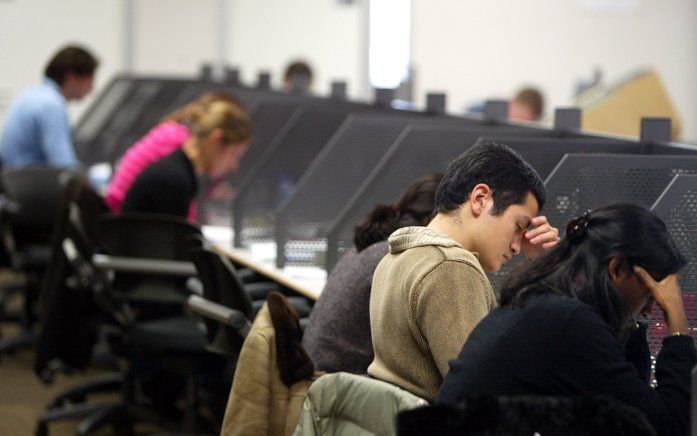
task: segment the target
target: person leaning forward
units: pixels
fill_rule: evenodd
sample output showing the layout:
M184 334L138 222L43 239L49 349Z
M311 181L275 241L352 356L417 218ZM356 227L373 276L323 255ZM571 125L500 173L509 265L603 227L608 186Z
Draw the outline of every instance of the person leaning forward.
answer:
M426 227L408 227L397 230L389 238L390 251L376 268L371 291L370 312L372 338L375 357L367 371L371 376L394 384L433 402L448 370L448 362L456 357L471 331L496 305L494 293L485 273L497 271L515 255L524 252L530 259L559 242L558 230L551 227L544 216L537 216L545 201L544 187L538 174L514 151L506 146L489 143L471 148L451 163L436 191L436 216Z

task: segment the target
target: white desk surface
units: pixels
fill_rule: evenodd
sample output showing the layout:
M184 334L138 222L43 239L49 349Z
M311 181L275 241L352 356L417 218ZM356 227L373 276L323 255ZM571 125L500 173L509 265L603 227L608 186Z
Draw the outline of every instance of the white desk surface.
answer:
M230 227L214 226L203 226L202 231L207 240L211 242L219 252L225 255L234 262L254 271L313 300L317 300L326 282L326 271L317 267L310 267L288 266L281 269L275 267L275 256L276 250L275 243L269 242L254 244L249 248L232 248L233 231Z

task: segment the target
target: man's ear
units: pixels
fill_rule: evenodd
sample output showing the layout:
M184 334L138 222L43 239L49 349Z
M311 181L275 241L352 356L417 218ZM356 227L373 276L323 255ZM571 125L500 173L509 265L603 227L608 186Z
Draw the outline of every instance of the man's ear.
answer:
M489 201L493 200L491 188L487 184L481 183L475 186L470 194L469 201L470 206L472 213L475 217L480 215L486 211Z

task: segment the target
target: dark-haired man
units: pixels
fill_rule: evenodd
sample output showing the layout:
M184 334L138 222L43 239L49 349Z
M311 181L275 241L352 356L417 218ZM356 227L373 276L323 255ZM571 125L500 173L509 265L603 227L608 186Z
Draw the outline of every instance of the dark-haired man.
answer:
M67 101L80 100L92 90L94 73L99 63L87 50L80 47L68 46L57 52L49 62L45 69L45 76L41 84L24 91L14 99L8 110L0 145L0 157L3 167L15 168L29 166L68 167L77 167L78 163L72 146L71 131L67 110Z
M286 68L284 75L284 89L289 92L300 94L309 94L312 86L313 76L312 70L306 62L299 60L297 60L290 63Z
M558 231L550 226L544 216L537 216L545 201L544 187L537 173L514 151L504 145L484 144L470 149L451 162L436 191L436 215L427 227L407 227L396 231L389 238L390 252L379 264L373 277L370 304L371 331L375 357L368 370L370 375L397 385L428 400L434 400L448 368L448 362L456 357L471 331L496 305L495 296L485 273L496 271L513 256L523 251L530 258L558 243Z

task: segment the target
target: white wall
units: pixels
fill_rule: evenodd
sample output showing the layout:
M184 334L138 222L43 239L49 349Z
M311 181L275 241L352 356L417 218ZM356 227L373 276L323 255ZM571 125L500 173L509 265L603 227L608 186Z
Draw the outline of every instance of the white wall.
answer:
M11 99L24 88L40 82L47 61L62 46L69 43L77 43L87 47L101 60L95 83L96 90L106 83L116 70L121 68L122 57L121 20L122 9L120 0L8 0L0 2L0 127ZM74 121L89 102L89 98L77 104L70 105L71 115Z
M135 49L133 55L133 71L146 74L187 75L191 76L197 74L202 63L213 61L216 55L216 46L218 39L218 0L133 0L133 14L136 18L132 24Z
M431 90L447 91L450 111L460 112L469 102L493 96L509 97L521 84L537 84L547 93L548 109L569 103L576 80L590 77L594 67L598 66L604 71L606 80L612 82L642 67L652 67L659 72L682 119L684 139L697 142L697 0L601 0L490 0L484 1L462 0L413 0L412 60L416 70L415 83L416 96ZM584 6L588 3L627 6L616 11L597 11Z
M341 4L336 0L231 0L229 22L229 46L228 61L233 65L241 68L243 82L255 83L259 70L271 71L274 86L280 86L284 69L287 63L294 58L303 58L310 62L315 73L314 91L321 94L329 93L331 80L343 80L348 82L349 96L364 97L367 78L367 55L365 47L365 25L363 15L365 0L358 0L351 5Z

